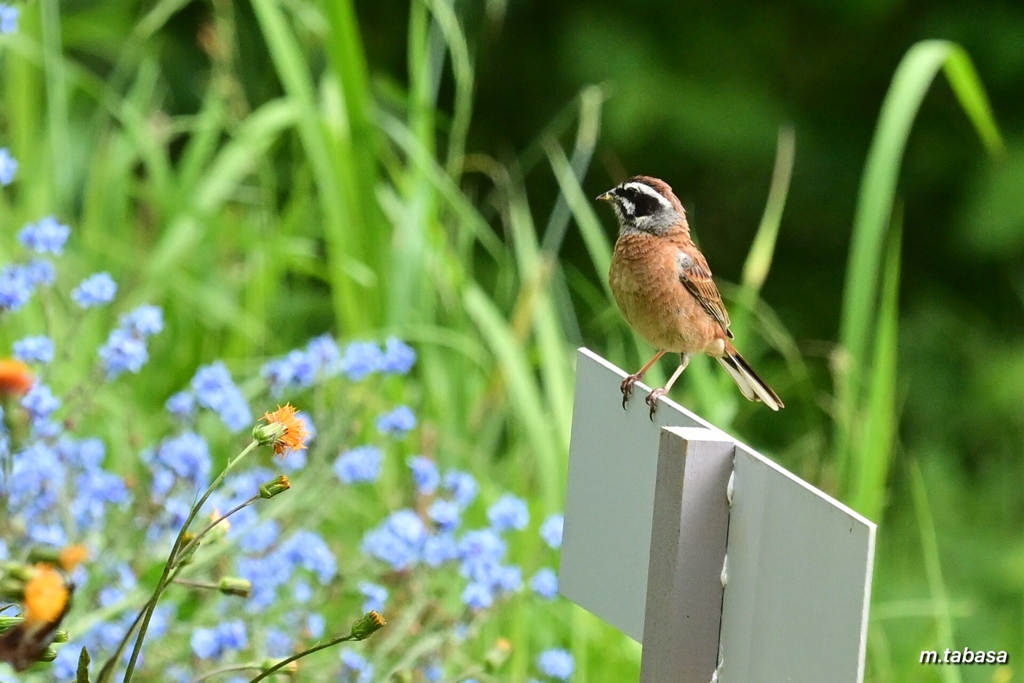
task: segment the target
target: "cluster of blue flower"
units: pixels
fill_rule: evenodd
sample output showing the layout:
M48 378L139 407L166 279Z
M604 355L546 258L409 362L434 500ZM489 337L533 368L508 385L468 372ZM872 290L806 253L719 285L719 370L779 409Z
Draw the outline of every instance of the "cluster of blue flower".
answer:
M76 607L66 621L72 640L58 649L53 674L60 680L73 679L82 646L89 648L97 662L116 653L146 597L142 575L161 562L201 492L210 487L216 459L199 423L203 410L215 416L232 435L253 426L253 410L223 362L200 366L185 389L171 396L165 405L176 431L141 452L147 475L131 485L104 467L107 446L99 439L77 435L77 415L40 378L67 369L50 367L63 349L48 336L34 334L13 343L13 356L36 371L19 402L7 408L24 412L28 428L15 434L0 409L0 559L23 556L28 546L85 543L93 560L73 571ZM164 681L190 681L210 665L249 655L283 658L326 634L325 596L338 585L340 573L334 552L319 534L263 515L253 506L254 492L278 473L257 465L230 474L202 508L213 519L230 509L230 527L203 540L214 560L197 560L186 577L199 590L193 574L234 572L244 590L220 591L229 596L247 595L241 615L230 598L182 610L188 599L180 596L160 604L148 624L147 638L188 641L191 657L182 657L184 647L165 646L150 654ZM477 501L479 486L472 474L457 470L441 471L433 459L417 454L407 458L415 505L394 511L362 536L360 570L377 574L356 584L363 611L403 610L408 596L403 581L415 572L444 576L445 591L458 590L463 608L450 619L465 634L466 622L524 588L523 569L509 561L507 536L529 527L530 513L524 500L507 493L488 507L483 528L463 528L466 511ZM261 367L266 389L275 398L309 389L336 378L354 384L375 375L407 375L416 363L416 351L395 336L382 344L359 340L341 348L326 334ZM72 230L52 216L23 227L18 237L29 258L0 268L0 315L25 308L39 290L54 288L58 273L53 258L61 256ZM149 339L164 329L163 311L147 303L123 314L97 350L97 371L109 381L142 371L149 359ZM373 423L382 442L343 449L329 464L345 486L377 483L390 452L418 426L415 412L404 404L376 414ZM99 271L64 291L83 315L109 305L119 293L111 274ZM340 651L341 681L373 681L374 657L349 648ZM542 676L566 682L573 672L573 657L562 649L542 651L535 665ZM527 582L535 595L551 601L557 593L557 575L551 567L540 567ZM459 672L446 669L437 650L414 662L423 680L436 681ZM553 551L561 546L562 516L552 514L539 527L540 536ZM307 467L307 451L295 449L275 462L276 469L299 473ZM0 186L13 182L18 164L6 148L0 148ZM16 30L18 10L0 2L0 34ZM317 438L313 418L300 413L311 443ZM99 616L82 619L82 609ZM108 423L128 417L110 415Z
M350 381L357 382L376 372L399 375L406 375L415 363L416 355L413 349L395 337L387 338L383 351L378 343L366 342L353 342L347 345L344 352L340 351L333 339L327 334L311 339L304 349L294 349L281 358L271 360L263 366L261 374L268 383L273 396L280 397L287 391L295 391L309 388L320 382L342 375Z

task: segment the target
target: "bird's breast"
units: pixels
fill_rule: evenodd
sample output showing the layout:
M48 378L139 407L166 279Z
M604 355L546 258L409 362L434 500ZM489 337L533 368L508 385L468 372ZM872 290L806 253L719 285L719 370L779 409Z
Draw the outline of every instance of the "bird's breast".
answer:
M672 352L691 353L703 351L716 337L716 328L711 319L696 300L683 286L678 276L675 245L648 234L622 234L616 243L609 273L609 284L617 304L630 325L653 346Z

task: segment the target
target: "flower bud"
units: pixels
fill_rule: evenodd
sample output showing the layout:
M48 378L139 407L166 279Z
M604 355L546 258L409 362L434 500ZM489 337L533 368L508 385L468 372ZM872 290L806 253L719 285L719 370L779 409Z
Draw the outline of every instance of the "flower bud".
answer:
M237 577L222 577L217 588L221 593L246 598L250 597L252 589L252 582L248 580Z
M290 489L290 481L286 475L280 475L280 476L260 486L259 491L260 497L264 499L268 499L273 497Z
M366 614L352 626L350 636L356 640L363 640L382 628L386 625L386 622L380 613L375 611L371 611Z
M261 446L269 445L273 445L283 438L287 431L286 427L280 423L276 422L272 422L267 424L259 424L255 426L252 432L253 439Z

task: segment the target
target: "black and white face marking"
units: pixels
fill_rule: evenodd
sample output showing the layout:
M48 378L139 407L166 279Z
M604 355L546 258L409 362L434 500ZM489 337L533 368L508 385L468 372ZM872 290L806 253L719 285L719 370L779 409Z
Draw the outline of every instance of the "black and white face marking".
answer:
M607 194L618 217L622 231L635 230L656 233L664 232L679 220L680 215L667 197L646 183L637 181L629 181L614 188Z

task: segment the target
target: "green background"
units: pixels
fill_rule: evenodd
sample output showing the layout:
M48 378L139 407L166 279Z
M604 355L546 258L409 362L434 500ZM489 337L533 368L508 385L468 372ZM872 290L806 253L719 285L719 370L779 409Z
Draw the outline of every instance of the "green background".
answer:
M696 361L672 395L880 523L867 674L868 681L1016 681L1024 643L1024 470L1020 457L1024 443L1024 5L1018 2L674 3L448 1L408 2L40 0L23 6L20 33L3 39L2 136L21 163L17 185L1 199L6 223L0 253L11 254L19 225L51 212L72 226L80 268L111 270L130 304L151 301L165 306L169 326L152 353L167 359L153 381L105 399L112 410L170 395L199 364L220 357L245 371L325 330L349 340L397 333L419 349L420 412L437 458L528 497L536 518L561 508L571 403L573 349L582 343L632 370L652 351L629 332L607 296L604 271L615 219L591 199L632 173L660 176L676 188L736 321L737 345L788 404L779 416L743 400L718 369ZM537 612L517 603L496 631L573 646L580 681L633 680L638 666L637 647L563 604L536 630ZM895 71L915 42L950 40L965 51L930 42L939 75L909 66L904 93L923 83L921 110L902 101L912 128L904 151L878 118ZM921 667L919 650L968 647L1009 651L1009 667ZM876 159L902 160L892 175L864 173L873 139ZM528 645L514 639L513 672L525 672ZM858 236L865 257L849 261ZM119 466L133 467L126 445Z

